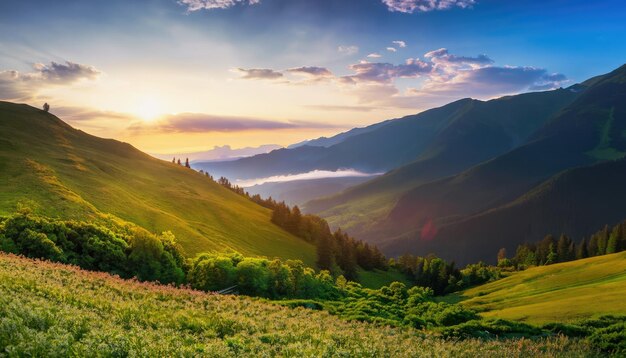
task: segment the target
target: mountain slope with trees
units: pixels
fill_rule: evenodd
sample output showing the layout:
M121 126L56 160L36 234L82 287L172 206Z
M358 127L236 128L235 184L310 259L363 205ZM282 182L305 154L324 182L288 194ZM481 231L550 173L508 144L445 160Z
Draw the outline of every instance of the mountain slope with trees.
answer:
M497 251L497 246L515 246L526 240L533 241L547 232L562 233L575 236L588 235L599 226L614 224L626 215L621 197L626 176L624 160L610 161L626 155L626 65L619 69L599 78L594 78L592 84L569 106L531 137L528 143L510 152L455 176L423 185L412 190L401 197L379 230L394 239L385 245L390 252L402 252L408 248L417 252L434 251L445 258L468 262L486 258L485 253ZM584 166L559 175L561 171ZM423 228L432 227L425 235ZM609 161L593 167L593 163Z
M235 250L245 254L300 259L311 265L315 262L315 250L313 246L271 223L271 210L262 207L224 188L200 173L177 164L156 159L125 143L96 137L74 129L53 115L26 105L0 102L0 210L0 214L13 213L18 206L30 206L36 213L67 219L92 220L96 222L130 222L154 232L171 230L187 255L210 250Z

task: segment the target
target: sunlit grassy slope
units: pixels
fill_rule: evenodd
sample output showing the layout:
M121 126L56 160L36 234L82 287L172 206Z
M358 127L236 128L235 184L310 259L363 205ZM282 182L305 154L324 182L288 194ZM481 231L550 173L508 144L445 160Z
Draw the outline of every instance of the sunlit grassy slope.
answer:
M0 351L10 356L64 357L68 356L87 357L378 357L584 357L592 354L585 342L558 337L535 341L526 339L502 341L458 340L447 341L419 331L346 321L325 312L299 308L293 309L247 297L215 295L182 289L123 280L101 273L81 271L77 268L0 254Z
M14 211L19 202L26 202L38 212L52 217L106 220L110 216L134 223L154 232L172 230L188 255L209 250L233 249L247 255L277 256L284 258L299 258L312 265L314 261L314 247L270 223L271 212L231 192L192 170L151 157L128 144L92 136L72 128L54 116L29 106L0 102L0 215Z
M609 314L626 314L626 252L608 255L558 264L533 268L512 275L504 279L473 288L448 298L463 300L463 304L483 312L483 316L518 320L533 323L560 322L570 322L585 318Z

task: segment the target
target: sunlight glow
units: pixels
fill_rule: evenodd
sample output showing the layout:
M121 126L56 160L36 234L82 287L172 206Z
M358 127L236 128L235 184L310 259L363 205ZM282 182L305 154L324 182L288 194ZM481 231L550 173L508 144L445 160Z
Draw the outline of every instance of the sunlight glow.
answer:
M134 113L140 118L145 121L151 122L155 120L164 114L161 105L159 101L152 97L145 97L138 101Z

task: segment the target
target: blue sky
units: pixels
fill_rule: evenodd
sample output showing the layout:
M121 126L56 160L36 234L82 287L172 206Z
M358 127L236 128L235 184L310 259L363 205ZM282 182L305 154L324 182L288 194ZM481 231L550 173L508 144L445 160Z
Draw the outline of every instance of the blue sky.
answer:
M464 97L487 99L502 95L569 85L611 70L626 62L626 4L622 1L369 0L238 0L32 1L25 0L0 2L0 98L38 105L48 100L63 118L92 133L124 139L152 151L190 150L228 144L236 147L266 143L288 144L303 139L412 113ZM170 145L162 145L164 137L175 138Z

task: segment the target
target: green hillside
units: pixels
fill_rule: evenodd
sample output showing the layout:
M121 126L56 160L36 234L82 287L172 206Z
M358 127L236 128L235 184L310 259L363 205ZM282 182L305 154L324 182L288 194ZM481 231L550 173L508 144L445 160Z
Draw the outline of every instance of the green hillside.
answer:
M445 340L423 331L348 321L324 312L300 308L291 309L262 300L245 297L219 295L123 280L101 273L83 271L78 268L0 254L0 352L9 352L8 356L164 357L168 356L239 357L522 357L585 357L597 354L585 341L560 336L542 339L482 340Z
M189 256L203 251L233 249L247 255L259 255L301 259L311 265L314 261L314 247L270 223L270 211L224 188L192 170L151 157L126 143L95 137L73 128L54 116L29 106L0 102L0 199L0 215L11 213L21 203L25 203L37 212L50 217L71 218L101 221L122 220L134 223L153 232L172 231Z
M563 322L573 322L588 318L594 318L607 314L626 315L626 252L614 254L546 266L537 267L513 274L507 278L470 289L447 297L454 301L461 300L464 305L482 312L485 317L517 320L532 323Z
M435 110L424 112L411 118L415 126L430 122L438 124L436 133L427 138L423 138L419 127L394 129L404 135L415 136L410 140L418 143L420 151L411 151L412 157L386 174L336 195L311 201L305 205L306 210L317 213L326 218L333 225L344 228L358 237L373 241L392 236L390 232L394 227L377 230L399 200L421 185L459 173L480 163L507 152L523 143L536 131L580 95L576 92L565 88L552 91L536 92L504 97L488 101L483 101L467 99L451 103ZM345 146L366 135L372 136L380 130L352 138L341 144ZM393 159L402 150L388 151L384 154ZM384 128L394 125L392 120ZM384 140L394 141L393 137Z

